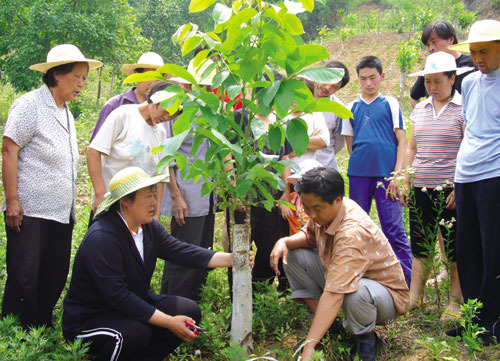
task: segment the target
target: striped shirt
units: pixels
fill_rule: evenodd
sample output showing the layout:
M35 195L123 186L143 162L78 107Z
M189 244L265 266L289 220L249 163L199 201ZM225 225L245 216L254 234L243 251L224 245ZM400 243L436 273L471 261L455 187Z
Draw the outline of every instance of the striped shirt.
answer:
M410 116L412 123L413 132L417 146L417 153L411 166L415 169L414 186L419 187L427 187L434 188L438 186L442 186L446 181L453 182L456 164L457 154L463 137L462 98L458 91L455 94L450 102L442 108L437 115L431 97L422 102L418 103Z

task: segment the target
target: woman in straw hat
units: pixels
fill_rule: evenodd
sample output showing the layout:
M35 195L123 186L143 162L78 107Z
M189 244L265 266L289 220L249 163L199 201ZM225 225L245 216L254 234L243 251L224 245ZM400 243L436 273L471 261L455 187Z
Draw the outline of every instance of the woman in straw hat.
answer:
M56 46L49 51L46 62L33 65L29 68L42 72L45 85L22 96L12 104L4 131L3 144L3 177L5 196L3 207L7 234L7 276L2 308L2 315L13 314L18 316L23 326L52 326L52 312L66 281L70 260L72 231L75 218L75 204L78 151L73 117L66 103L75 99L83 89L89 71L102 66L100 61L85 58L76 46L65 44Z
M146 81L138 82L135 87L124 93L114 96L107 101L102 108L90 139L92 141L112 111L123 105L130 104L140 104L146 101L146 98L150 88L158 81L156 80L152 80L150 81ZM127 77L135 73L143 73L149 71L154 71L164 64L162 57L158 54L154 52L148 52L141 55L136 64L124 64L121 68L122 71Z
M64 302L62 325L65 338L71 340L78 338L90 343L90 353L95 355L98 360L161 360L170 353L183 341L193 341L199 334L194 325L202 319L200 309L194 301L181 297L162 294L156 296L149 287L158 257L188 266L202 269L232 266L232 254L216 252L179 241L168 233L153 217L155 211L157 183L168 180L168 175L150 177L141 168L129 167L118 172L109 183L110 191L97 210L95 223L90 227L76 254L70 287Z
M410 227L412 252L414 256L412 268L410 295L410 309L419 307L423 296L423 292L431 267L429 258L433 258L437 233L448 261L451 280L451 293L449 303L440 320L452 320L460 318L461 310L460 306L463 302L455 259L456 214L453 187L456 158L463 136L462 99L454 87L456 74L462 74L473 69L472 67L457 68L454 56L444 52L436 52L427 57L424 70L409 75L412 76L423 76L426 90L430 97L417 104L410 117L412 121L412 128L403 168L413 167L415 171L411 196L408 200L411 179L410 172L406 171L401 199L402 203L410 206Z
M87 164L95 195L92 208L91 220L98 206L104 199L105 194L108 190L107 185L114 174L124 168L131 166L137 166L142 168L151 176L156 174L156 167L158 163L164 156L163 152L153 153L153 149L164 144L167 139L167 134L165 128L159 124L169 120L178 114L170 115L159 103L174 95L164 90L164 89L173 84L166 82L158 82L151 88L145 102L139 105L131 104L122 106L114 110L110 115L100 131L90 144L87 151ZM162 187L158 190L158 205L161 205ZM155 218L160 220L160 207L158 207Z

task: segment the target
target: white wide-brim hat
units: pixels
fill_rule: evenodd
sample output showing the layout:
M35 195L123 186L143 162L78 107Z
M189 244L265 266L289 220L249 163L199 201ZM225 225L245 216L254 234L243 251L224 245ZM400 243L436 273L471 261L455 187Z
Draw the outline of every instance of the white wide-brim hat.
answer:
M136 71L134 70L140 68L152 69L156 69L165 64L162 58L159 54L154 52L148 52L141 55L137 63L133 64L122 64L121 71L127 76L132 74Z
M471 26L469 34L468 40L454 45L449 46L448 49L465 53L470 53L469 44L474 43L500 41L500 21L488 19L484 19L476 22Z
M323 166L320 162L315 159L306 159L301 162L300 163L299 168L300 166L300 173L296 173L292 175L287 177L287 182L291 184L295 184L299 178L309 171L315 168L319 167L323 167Z
M151 177L142 169L138 167L127 167L116 173L109 182L109 192L105 194L105 199L98 207L95 216L103 212L108 210L111 205L125 196L139 190L153 185L160 182L168 181L170 175L166 174Z
M214 67L207 76L203 80L201 78L205 72L214 62L210 59L208 59L201 64L197 67L194 66L194 58L189 62L187 70L194 78L199 85L212 86L212 81L216 73L216 68ZM168 80L184 84L192 84L188 80L178 77L173 77Z
M54 47L48 52L47 56L47 60L45 63L41 63L35 64L30 66L29 69L46 73L50 69L60 65L65 64L76 62L88 62L89 70L93 70L100 67L104 64L97 60L85 58L85 57L79 49L79 48L71 44L62 44Z
M432 74L452 71L456 71L457 75L459 75L475 69L472 67L463 67L457 68L456 61L454 56L445 52L441 51L433 53L427 57L424 69L414 73L408 75L412 77L423 76L427 74Z

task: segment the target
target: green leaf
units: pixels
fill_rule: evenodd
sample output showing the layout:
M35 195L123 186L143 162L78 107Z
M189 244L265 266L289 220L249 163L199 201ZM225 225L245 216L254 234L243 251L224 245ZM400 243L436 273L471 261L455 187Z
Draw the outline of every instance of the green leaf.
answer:
M156 167L156 170L157 174L161 174L163 173L165 168L173 161L175 160L175 156L171 155L170 156L166 156L161 159L158 163ZM154 152L154 149L153 150Z
M299 118L293 118L287 122L286 132L286 136L291 145L295 152L299 157L305 152L308 146L309 142L309 137L307 131L307 125L303 119Z
M210 50L209 49L205 49L201 51L195 56L195 57L193 61L193 66L196 68L206 59L210 52Z
M177 31L173 34L171 39L174 44L178 43L182 43L188 34L194 34L196 33L198 29L198 25L196 24L189 23L181 26L177 29Z
M309 68L311 69L306 69L299 72L296 75L309 80L320 83L328 84L332 84L337 83L343 79L344 73L344 69L320 68Z
M251 126L252 133L255 139L257 139L266 134L266 127L263 121L260 119L256 117L252 119Z
M220 3L217 3L214 8L213 11L212 16L216 24L222 24L228 21L231 17L232 13L232 9Z
M289 112L290 107L294 104L294 92L292 87L288 85L288 81L283 81L285 82L281 82L281 85L276 95L274 102L274 106L276 113L280 118L284 118Z
M170 74L181 78L186 80L190 83L195 85L198 86L198 84L195 79L186 69L181 66L174 64L165 64L157 69L157 72Z
M189 12L192 13L200 12L205 10L211 6L216 0L191 0L189 7Z
M212 82L212 87L215 88L219 88L222 83L230 74L229 70L224 69L216 74L213 79Z
M314 8L314 0L300 0L300 1L305 9L310 12L312 12Z
M140 73L135 73L130 75L124 79L123 84L135 83L139 82L157 80L163 81L167 80L161 75L163 74L157 71L146 71L148 72Z
M217 184L217 182L209 181L211 182L206 182L202 185L201 190L201 197L203 197L205 195L209 194L216 188Z
M220 104L220 100L215 94L206 92L202 92L195 98L201 100L208 106L213 109L217 110Z
M184 56L190 52L194 49L202 42L202 38L199 36L195 36L192 36L186 40L183 44L181 49L182 53L182 56Z
M239 181L236 186L236 191L239 198L243 198L248 192L248 191L251 187L253 185L253 181L249 179L244 179L246 180Z
M186 131L167 139L163 145L158 148L164 149L163 150L163 151L167 156L169 155L173 156L174 154L175 156L177 151L182 144L185 138L189 132L189 130L186 130Z
M283 135L283 131L281 127L277 126L274 126L269 129L268 140L269 138L269 145L274 152L278 153L281 146Z
M304 29L300 20L297 16L294 15L289 13L285 13L283 17L284 21L284 26L287 31L292 35L300 35L304 33Z
M184 109L182 113L175 121L172 128L173 128L173 134L176 135L188 130L191 125L193 121L195 116L199 110L199 108L195 106L187 109Z
M227 94L231 100L233 100L240 94L243 87L244 86L238 85L232 85L234 86L230 86L227 90Z
M330 55L326 48L323 46L315 44L307 44L303 45L300 45L292 52L287 55L286 62L286 70L288 75L291 75L301 70L305 67L309 66L322 60L326 59L330 57Z
M268 105L270 105L277 93L280 87L281 82L279 81L275 81L272 85L267 88L263 89L259 94L259 104L262 99L263 104Z
M313 103L311 108L307 109L310 112L330 112L335 114L343 119L348 119L353 117L352 112L348 109L340 104L327 98L319 98Z

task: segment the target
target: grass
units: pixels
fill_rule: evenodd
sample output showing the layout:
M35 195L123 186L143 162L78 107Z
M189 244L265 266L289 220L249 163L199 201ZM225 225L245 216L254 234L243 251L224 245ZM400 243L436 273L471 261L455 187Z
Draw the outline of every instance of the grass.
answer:
M444 336L444 330L455 325L438 322L440 315L447 302L446 296L439 305L435 301L435 289L428 284L423 308L403 316L386 326L377 328L377 333L384 342L379 352L379 360L496 360L500 359L500 346L481 347L469 356L468 346L458 340ZM294 360L292 347L306 335L312 319L304 305L291 301L289 297L279 298L274 286L262 284L254 296L254 317L253 322L254 356L271 356L279 360ZM229 343L231 310L226 270L219 269L210 272L200 305L204 315L201 324L206 330L195 342L183 345L168 360L240 360L238 347ZM85 360L83 345L65 343L60 332L61 307L62 297L55 308L56 330L33 330L28 333L23 332L12 317L0 320L0 360ZM91 76L85 92L71 107L80 114L76 122L80 152L80 160L77 183L78 191L77 212L79 221L73 233L73 256L86 231L90 208L91 188L84 155L92 129L103 101L96 102L97 79ZM383 59L398 45L404 34L383 34L383 38L379 39L381 46L374 49L366 46L371 40L372 35L358 36L349 39L345 48L355 50L342 54L336 53L335 40L327 45L331 53L353 70L355 62L369 51ZM349 360L352 347L352 337L344 333L323 339L318 349L318 357L327 360ZM9 105L18 96L10 86L0 85L0 127L2 132ZM385 64L388 73L382 91L387 94L398 94L399 81L397 67L393 64ZM0 299L2 295L6 277L5 262L5 249L6 241L3 217L0 218ZM340 91L339 96L346 101L354 100L360 88L353 73L350 85ZM224 219L219 212L216 216L215 249L222 250L220 241ZM159 260L152 282L152 289L159 292L164 261ZM343 150L338 156L341 173L345 176L348 159L347 151ZM441 295L447 295L448 281L438 283ZM370 215L378 223L378 217L374 205ZM409 107L405 108L405 120L409 114ZM169 219L163 219L164 224L168 229ZM408 218L406 211L404 220L407 228Z

